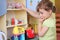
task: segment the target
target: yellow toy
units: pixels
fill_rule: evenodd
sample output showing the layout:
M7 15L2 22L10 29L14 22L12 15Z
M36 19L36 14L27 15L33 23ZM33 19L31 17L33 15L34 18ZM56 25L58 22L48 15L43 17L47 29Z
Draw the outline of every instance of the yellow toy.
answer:
M21 27L15 26L13 29L13 34L15 35L19 35L25 33L24 31L25 31L23 27Z

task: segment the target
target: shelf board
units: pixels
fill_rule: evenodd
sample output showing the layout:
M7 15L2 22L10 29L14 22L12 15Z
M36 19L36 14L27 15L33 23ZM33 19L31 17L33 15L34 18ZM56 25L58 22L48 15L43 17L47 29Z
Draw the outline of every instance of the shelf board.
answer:
M8 11L15 10L23 10L21 9L7 9Z
M27 24L16 24L18 25L13 25L7 26L7 28L11 28L15 26L23 26Z

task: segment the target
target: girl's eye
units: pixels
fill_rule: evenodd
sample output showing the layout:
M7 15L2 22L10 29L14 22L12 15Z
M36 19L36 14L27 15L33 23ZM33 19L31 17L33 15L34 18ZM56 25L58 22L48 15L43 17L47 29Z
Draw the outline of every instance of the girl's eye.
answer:
M42 12L39 13L44 14Z
M39 14L43 14L43 12L39 12Z

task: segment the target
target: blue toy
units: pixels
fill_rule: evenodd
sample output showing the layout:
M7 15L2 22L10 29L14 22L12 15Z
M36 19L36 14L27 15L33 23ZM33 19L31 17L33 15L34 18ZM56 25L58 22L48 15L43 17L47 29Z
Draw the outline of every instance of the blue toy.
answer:
M18 40L18 36L14 36L14 40Z
M25 40L25 34L21 34L20 36L20 40Z

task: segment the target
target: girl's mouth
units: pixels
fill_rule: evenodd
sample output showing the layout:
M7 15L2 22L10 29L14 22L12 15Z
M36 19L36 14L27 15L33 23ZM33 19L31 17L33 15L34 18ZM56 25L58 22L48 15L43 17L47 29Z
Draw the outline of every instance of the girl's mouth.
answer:
M43 19L45 18L41 17L39 18Z

